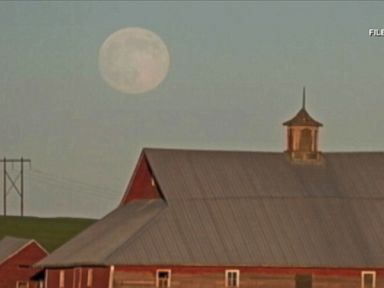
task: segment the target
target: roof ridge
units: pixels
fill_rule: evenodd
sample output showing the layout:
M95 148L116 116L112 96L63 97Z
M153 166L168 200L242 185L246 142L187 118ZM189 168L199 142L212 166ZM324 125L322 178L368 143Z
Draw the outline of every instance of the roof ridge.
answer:
M287 154L283 151L265 151L245 150L228 150L224 149L220 150L210 149L200 149L178 148L166 148L158 147L160 148L154 147L145 147L141 149L144 153L152 151L155 152L180 152L215 153L243 153L264 154L283 155ZM370 151L364 150L338 151L340 150L334 151L322 151L322 154L328 155L331 154L367 154L384 153L384 149L382 150L376 150Z
M203 201L226 200L234 200L249 199L270 200L274 199L278 200L278 199L282 200L297 199L326 199L355 200L371 200L373 201L384 200L384 196L331 196L333 195L325 196L319 196L313 195L303 196L297 195L299 196L236 196L210 197L198 198L200 197L182 198L173 198L169 202L171 203L175 201L180 201L184 202L193 201Z
M179 148L165 148L149 147L145 147L142 149L144 153L153 151L156 152L183 152L212 153L212 152L217 153L248 153L269 154L284 154L284 152L280 151L263 151L243 150L237 150L217 149L211 149L207 148L201 149Z

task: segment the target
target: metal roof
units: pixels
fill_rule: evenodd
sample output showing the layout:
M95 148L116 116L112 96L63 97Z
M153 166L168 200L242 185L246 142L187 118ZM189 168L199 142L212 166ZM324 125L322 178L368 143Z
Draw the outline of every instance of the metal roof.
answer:
M248 266L311 267L382 267L384 263L384 234L382 230L384 223L383 200L352 199L294 198L244 199L236 198L229 201L223 199L176 201L171 205L139 235L137 240L121 246L107 259L106 264L158 264Z
M34 240L28 239L17 238L13 237L7 236L0 240L0 264L4 262L9 258L15 254L21 249Z
M384 152L348 153L323 153L323 162L315 163L297 163L290 161L289 157L284 153L208 151L145 149L144 153L147 158L156 179L168 202L174 199L196 199L254 197L333 197L348 198L352 197L367 198L380 198L384 196Z
M164 201L160 200L151 200L143 201L139 200L133 202L128 205L119 207L110 213L101 220L92 225L88 228L57 249L41 261L36 264L36 266L53 266L57 265L62 266L91 265L103 265L108 257L120 246L129 242L136 238L136 234L166 206Z
M284 153L240 152L145 149L143 153L165 199L151 200L137 200L120 207L64 245L41 262L40 266L111 265L157 264L267 266L302 267L383 267L384 261L384 153L325 153L321 163L309 164L291 162Z

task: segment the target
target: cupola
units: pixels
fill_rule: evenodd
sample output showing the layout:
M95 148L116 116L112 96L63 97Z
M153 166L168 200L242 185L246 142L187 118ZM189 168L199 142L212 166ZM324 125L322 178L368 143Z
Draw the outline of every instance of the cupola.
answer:
M305 161L317 161L321 159L321 154L318 149L319 132L319 128L323 126L320 122L318 122L312 118L306 110L306 92L304 86L303 90L303 94L302 107L296 115L290 120L283 123L284 126L287 126L287 147L286 152L292 160Z

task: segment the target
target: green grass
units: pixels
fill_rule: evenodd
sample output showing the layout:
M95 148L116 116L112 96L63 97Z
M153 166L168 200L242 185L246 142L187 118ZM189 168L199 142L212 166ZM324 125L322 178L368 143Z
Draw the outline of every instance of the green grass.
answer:
M30 217L8 216L0 216L0 240L5 236L10 236L24 238L34 239L50 252L60 246L96 221L91 219L65 218L44 218Z

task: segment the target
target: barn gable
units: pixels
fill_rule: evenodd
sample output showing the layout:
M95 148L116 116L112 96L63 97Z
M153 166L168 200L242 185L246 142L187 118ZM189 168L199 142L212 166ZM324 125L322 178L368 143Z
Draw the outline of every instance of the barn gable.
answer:
M28 283L32 284L31 279L32 276L39 272L39 270L32 267L35 263L43 258L48 254L46 250L35 241L30 239L24 239L12 237L5 237L0 242L0 288L11 288L17 287L17 283L28 286Z
M123 205L128 203L136 199L158 199L163 197L159 189L150 167L147 160L146 156L142 153L140 157L130 181L122 199L121 204Z
M27 244L31 240L11 237L4 237L0 242L0 264L4 262L11 257Z
M34 240L30 239L16 238L17 237L5 236L0 242L0 265L7 261L9 259L13 257L18 253L24 249L22 248L24 248L31 244L37 245L44 253L48 254L48 252L39 244Z

